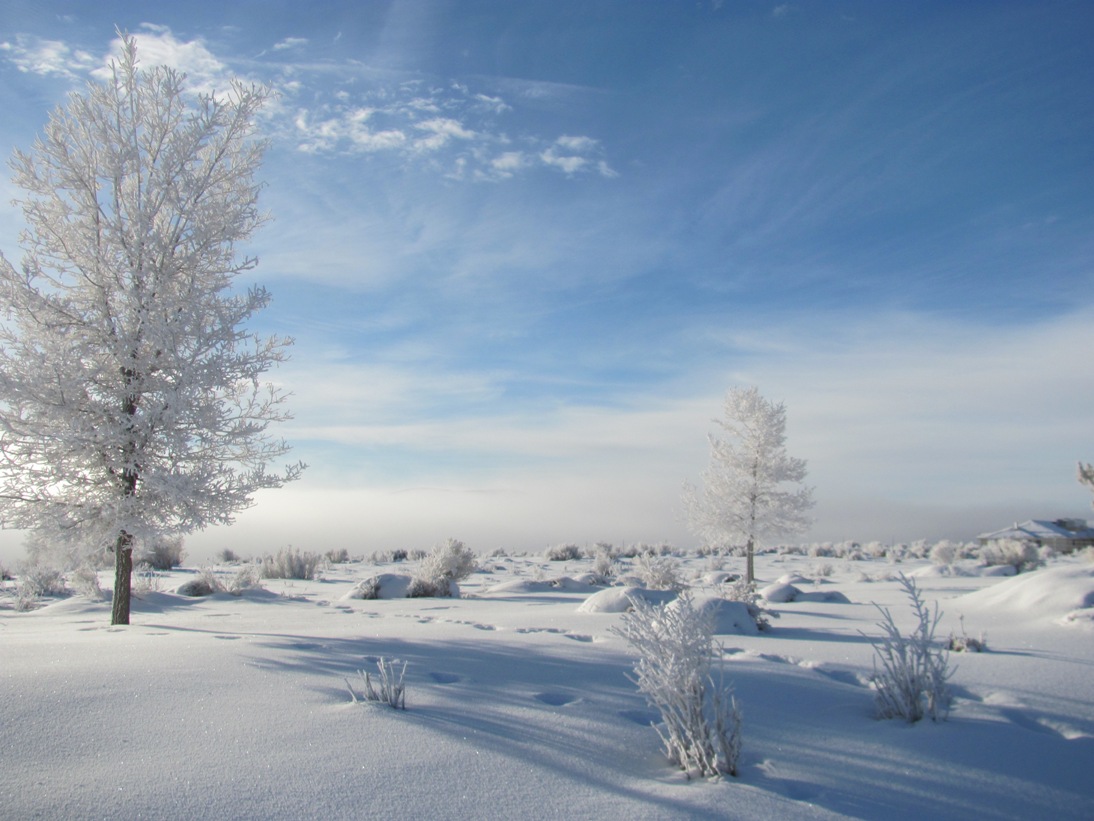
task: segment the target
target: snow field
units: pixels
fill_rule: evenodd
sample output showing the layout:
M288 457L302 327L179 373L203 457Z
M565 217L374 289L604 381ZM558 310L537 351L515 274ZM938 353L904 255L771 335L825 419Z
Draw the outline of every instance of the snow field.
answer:
M577 582L552 587L552 577L580 578L591 563L512 558L483 560L486 569L463 581L461 599L342 600L367 574L407 571L404 565L334 564L319 581L265 580L266 590L194 599L163 591L136 601L130 628L109 628L109 603L72 597L24 614L0 605L0 805L11 818L242 818L359 817L530 818L1086 818L1094 799L1089 767L1094 761L1094 637L1088 620L1061 620L1094 604L1094 568L1077 560L1057 559L1044 570L1012 577L932 575L926 563L838 562L826 578L811 577L812 558L758 555L757 572L763 586L795 573L802 600L766 605L779 614L768 632L720 634L724 669L744 712L740 778L688 781L664 759L650 721L658 718L627 678L633 661L624 641L610 632L621 614L580 610L596 589ZM888 576L913 572L928 604L937 599L945 615L938 631L986 632L989 652L953 655L955 702L948 723L875 721L869 680L878 604L889 608L900 627L913 627L900 586ZM406 711L352 703L344 681L382 658L406 659ZM195 571L177 570L162 581L165 591L183 584ZM706 559L684 559L684 577L699 577Z

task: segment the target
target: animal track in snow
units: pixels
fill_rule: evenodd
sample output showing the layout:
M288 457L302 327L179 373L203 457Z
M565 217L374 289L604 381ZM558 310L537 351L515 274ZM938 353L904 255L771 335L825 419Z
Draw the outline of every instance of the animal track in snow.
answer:
M434 682L438 684L451 684L459 682L461 678L459 675L441 672L432 672L428 674Z
M557 692L544 692L535 694L534 698L542 703L552 706L565 706L577 701L577 697L568 694Z

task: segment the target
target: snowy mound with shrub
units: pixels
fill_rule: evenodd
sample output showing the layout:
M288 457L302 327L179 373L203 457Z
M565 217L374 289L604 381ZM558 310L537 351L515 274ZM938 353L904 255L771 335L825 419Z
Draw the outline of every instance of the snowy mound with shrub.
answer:
M691 604L701 616L710 619L713 635L759 635L759 628L746 603L741 601L731 601L713 595L709 596L696 596ZM672 607L678 603L674 601L667 606Z
M579 606L578 612L587 613L622 613L631 610L633 606L632 599L638 599L653 605L661 605L669 602L676 598L677 593L669 590L652 590L634 586L625 586L604 589L592 595Z

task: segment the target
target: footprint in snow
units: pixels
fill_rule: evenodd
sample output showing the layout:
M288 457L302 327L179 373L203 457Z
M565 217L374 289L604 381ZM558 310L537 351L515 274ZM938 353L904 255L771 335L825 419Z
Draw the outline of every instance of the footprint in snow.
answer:
M534 698L542 703L552 706L565 706L576 701L576 697L568 694L556 692L543 692L535 695Z
M454 674L441 672L431 672L429 675L435 683L442 684L452 684L461 680L460 676Z
M634 710L625 710L619 711L619 715L623 718L641 726L647 727L653 724L659 723L661 719L657 711L636 709Z

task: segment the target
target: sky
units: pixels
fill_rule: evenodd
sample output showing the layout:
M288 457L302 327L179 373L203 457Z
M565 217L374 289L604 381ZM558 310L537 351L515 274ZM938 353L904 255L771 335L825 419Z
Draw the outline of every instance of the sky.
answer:
M793 541L964 539L1029 518L1092 517L1090 493L1076 482L1076 462L1094 460L1094 95L1094 6L1084 2L678 2L646 0L392 0L388 2L4 2L0 19L0 155L30 146L52 109L94 77L117 51L116 27L136 35L140 59L185 71L192 91L217 91L233 77L269 85L277 95L261 117L267 148L261 204L273 218L246 250L261 259L253 275L274 297L252 329L295 338L291 361L268 376L289 391L294 419L279 429L309 468L299 483L260 494L234 525L189 536L191 551L423 549L452 536L479 550L535 550L562 542L699 544L682 517L681 487L708 466L708 438L728 388L752 385L787 409L787 452L807 461L816 502L814 526ZM18 260L18 190L0 180L0 251ZM0 532L0 550L22 538Z

